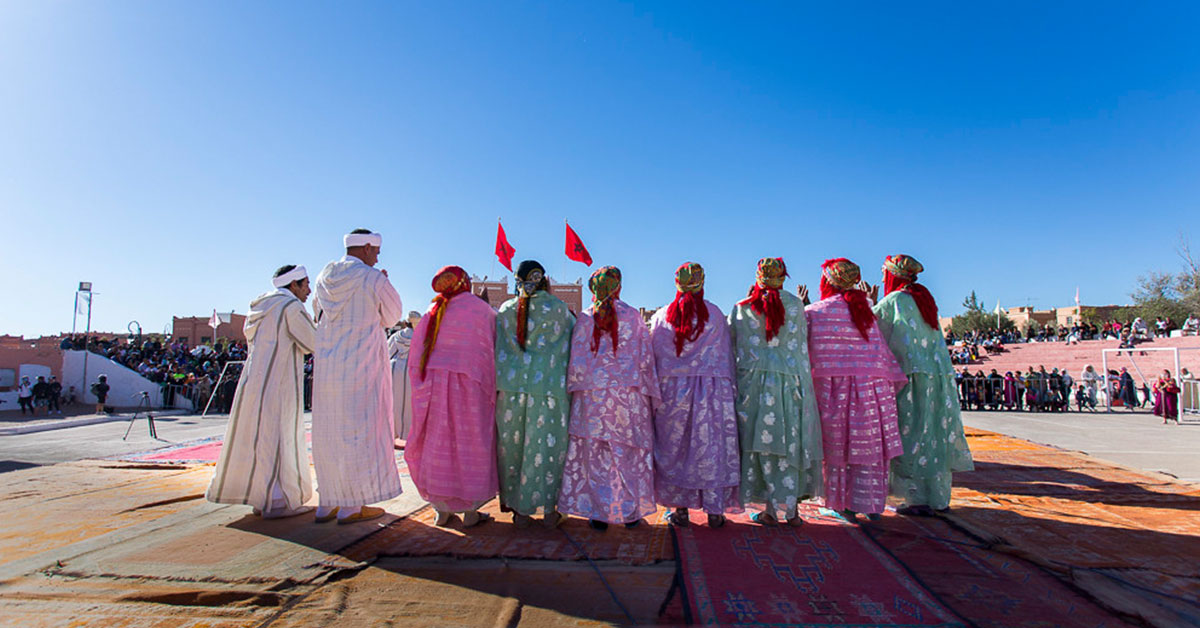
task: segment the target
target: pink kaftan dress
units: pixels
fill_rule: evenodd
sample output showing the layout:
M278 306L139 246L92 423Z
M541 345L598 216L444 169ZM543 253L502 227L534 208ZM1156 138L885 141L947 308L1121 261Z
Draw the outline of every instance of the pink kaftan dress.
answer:
M413 481L422 497L442 512L464 512L474 510L498 494L495 411L496 395L494 356L495 313L488 304L468 291L451 298L447 303L435 345L428 359L425 378L421 377L420 364L425 339L433 319L427 312L417 326L412 341L408 369L412 399L413 419L404 455Z
M847 509L864 513L881 513L884 509L888 492L888 462L903 453L899 432L896 393L907 384L907 378L882 336L876 323L872 321L868 340L864 340L851 318L849 307L839 294L809 305L805 311L809 329L808 342L814 385L822 424L826 507L837 510Z

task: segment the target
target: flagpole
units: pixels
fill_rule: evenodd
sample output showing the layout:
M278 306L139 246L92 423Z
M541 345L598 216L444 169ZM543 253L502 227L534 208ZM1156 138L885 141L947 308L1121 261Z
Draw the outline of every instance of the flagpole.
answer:
M496 256L493 254L493 258L489 273L489 275L494 274L496 260ZM501 216L500 218L499 215L497 219L498 223L498 232L502 227ZM485 282L486 284L487 277L485 277ZM486 285L485 288L486 291Z
M87 385L87 371L89 354L88 343L88 335L90 335L90 326L93 294L89 290L89 295L87 299L88 305L87 325L84 338L84 343L82 381L80 393L82 398L86 399L86 395L88 390Z
M564 229L564 238L563 261L560 265L560 269L563 275L559 280L565 282L565 268L569 260L566 255L566 234ZM564 225L569 228L569 221L564 217Z

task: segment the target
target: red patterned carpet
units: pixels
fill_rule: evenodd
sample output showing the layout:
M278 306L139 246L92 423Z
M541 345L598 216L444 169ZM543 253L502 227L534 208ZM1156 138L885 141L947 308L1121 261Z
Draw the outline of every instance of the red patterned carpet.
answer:
M963 626L967 625L914 579L903 566L861 530L829 516L821 516L815 507L803 510L806 526L757 526L742 515L731 517L726 526L715 530L697 525L676 529L686 601L693 622L704 625L749 626Z

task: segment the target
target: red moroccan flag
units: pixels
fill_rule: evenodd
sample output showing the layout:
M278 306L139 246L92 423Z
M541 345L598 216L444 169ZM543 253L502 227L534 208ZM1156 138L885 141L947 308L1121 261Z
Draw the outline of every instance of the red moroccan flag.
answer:
M495 252L501 263L511 272L513 271L511 263L515 252L515 248L511 246L507 240L506 234L502 225L498 222L498 229Z
M573 229L567 223L566 228L565 251L566 256L572 260L583 263L589 266L592 265L592 259L587 249Z

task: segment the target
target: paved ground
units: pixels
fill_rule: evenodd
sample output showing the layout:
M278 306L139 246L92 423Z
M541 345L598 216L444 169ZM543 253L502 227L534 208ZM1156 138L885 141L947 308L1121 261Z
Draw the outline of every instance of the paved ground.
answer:
M1108 461L1145 470L1164 472L1186 481L1200 482L1200 425L1163 425L1161 419L1149 413L1114 412L1110 413L1034 413L974 411L964 413L964 423L970 426L1014 436L1035 442L1083 452Z
M150 438L146 419L138 417L126 441L121 439L130 425L126 418L104 423L18 435L0 435L0 473L11 470L90 458L108 458L124 454L145 451L178 443L224 434L227 415L209 415L206 419L196 415L156 417L155 422L159 440Z
M0 423L28 423L34 421L53 421L72 417L88 415L94 413L94 405L73 404L69 405L63 404L62 409L62 414L49 414L40 409L33 415L22 412L18 409L9 408L8 405L0 406Z

